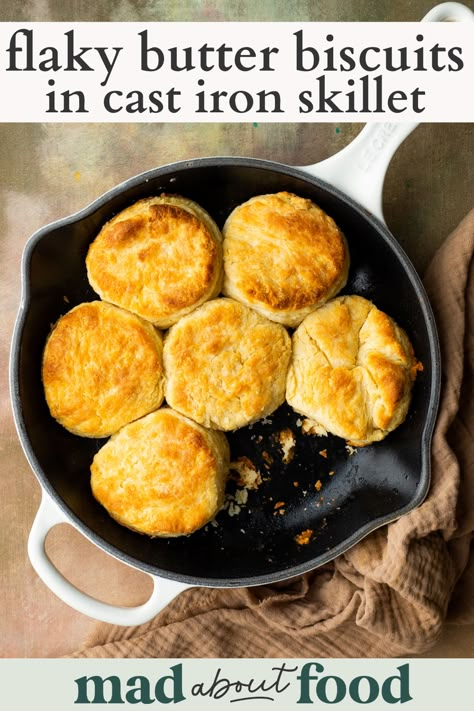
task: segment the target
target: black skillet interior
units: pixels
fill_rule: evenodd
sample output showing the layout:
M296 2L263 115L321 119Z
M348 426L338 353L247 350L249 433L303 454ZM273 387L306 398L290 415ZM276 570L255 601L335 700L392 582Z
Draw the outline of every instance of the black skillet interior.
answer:
M31 239L24 254L24 304L17 323L12 352L12 387L15 416L24 448L39 481L85 535L107 551L145 571L186 582L215 586L260 584L290 577L320 565L350 547L371 530L414 508L423 500L429 485L429 446L436 410L439 385L439 362L436 334L428 303L415 272L398 245L383 226L335 190L297 170L269 162L246 159L204 159L161 168L123 183L80 213L43 229ZM139 198L165 192L179 193L196 201L207 209L221 227L232 208L254 195L287 190L312 199L334 218L347 236L351 257L350 277L344 292L362 294L395 318L408 333L424 369L416 383L407 421L384 441L349 454L344 441L331 436L324 438L301 434L301 418L285 405L264 422L228 435L233 459L246 455L263 474L263 483L238 510L234 505L217 515L217 526L209 525L186 539L148 539L115 523L92 497L89 486L89 468L93 455L105 440L89 440L72 435L52 420L45 403L40 376L41 353L50 328L57 318L78 303L98 298L88 285L84 261L89 244L105 221ZM277 433L290 428L296 442L292 461L285 465ZM314 533L309 543L302 545L294 537L309 528ZM229 495L234 496L235 483L229 482Z

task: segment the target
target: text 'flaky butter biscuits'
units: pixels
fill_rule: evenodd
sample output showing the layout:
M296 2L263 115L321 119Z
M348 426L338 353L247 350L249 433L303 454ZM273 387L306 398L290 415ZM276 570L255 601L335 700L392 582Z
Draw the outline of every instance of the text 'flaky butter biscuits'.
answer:
M229 447L224 433L208 430L169 408L162 408L126 426L108 441L95 456L91 468L91 484L93 495L119 523L141 533L152 536L173 537L192 533L213 519L224 503L224 495L229 466Z
M124 425L158 408L163 400L162 336L152 325L129 312L105 302L97 301L78 305L59 319L48 337L43 354L42 365L42 377L46 399L52 416L67 429L75 434L87 437L105 437L115 432Z
M131 311L161 328L167 328L185 314L220 292L223 274L222 257L222 236L217 226L205 210L193 201L179 196L164 195L143 199L127 208L106 223L89 248L86 261L89 282L101 298Z
M362 446L381 440L404 421L409 407L413 382L420 367L406 333L386 314L375 307L370 301L358 296L344 296L336 298L320 307L306 318L294 333L292 361L288 373L286 398L289 404L298 412L314 420L314 424L324 431L346 439L351 445Z
M305 199L288 192L256 196L234 209L227 219L223 229L224 241L224 278L223 293L253 308L270 319L294 328L318 305L332 297L346 284L349 265L349 254L345 237L332 219L309 199Z
M229 431L248 425L271 413L284 401L286 375L291 353L291 340L284 327L270 321L254 311L231 299L219 298L206 303L174 325L165 338L163 355L166 379L165 396L169 405L207 427Z

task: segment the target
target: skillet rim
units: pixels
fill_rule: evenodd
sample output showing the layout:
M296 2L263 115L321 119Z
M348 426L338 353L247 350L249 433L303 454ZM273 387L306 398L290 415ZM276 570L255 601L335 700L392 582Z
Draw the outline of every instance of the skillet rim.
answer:
M439 340L433 312L420 277L408 256L385 224L370 212L339 189L299 168L260 158L217 156L178 161L142 172L123 181L105 192L80 210L50 223L35 231L25 244L21 261L21 297L12 335L9 374L10 394L16 430L26 458L41 487L58 506L69 522L95 545L113 557L150 575L180 582L193 586L216 587L247 587L287 580L320 567L345 552L373 531L394 521L419 506L428 494L431 477L431 443L439 405L441 382L441 361ZM105 540L80 519L62 499L39 464L28 436L23 418L19 384L19 358L23 333L31 297L29 275L30 262L35 245L52 231L82 221L109 202L130 190L151 180L177 172L205 167L236 166L262 169L298 178L321 189L340 200L369 223L386 243L403 268L417 297L429 339L429 347L432 369L429 399L420 443L421 461L420 479L415 494L408 504L388 514L373 519L360 527L344 541L305 562L272 572L239 578L209 578L171 572L137 559Z

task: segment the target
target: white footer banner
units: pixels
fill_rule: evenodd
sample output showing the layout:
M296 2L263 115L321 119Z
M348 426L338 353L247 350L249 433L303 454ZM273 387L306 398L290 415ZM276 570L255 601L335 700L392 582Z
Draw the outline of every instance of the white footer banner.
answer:
M159 659L8 659L0 661L0 708L10 711L24 711L28 709L47 709L51 711L66 711L92 706L96 708L158 708L163 705L170 709L176 706L181 710L209 711L227 709L282 709L286 710L312 708L360 709L361 705L379 711L400 706L415 711L445 711L451 707L459 711L470 711L473 707L473 687L474 659Z

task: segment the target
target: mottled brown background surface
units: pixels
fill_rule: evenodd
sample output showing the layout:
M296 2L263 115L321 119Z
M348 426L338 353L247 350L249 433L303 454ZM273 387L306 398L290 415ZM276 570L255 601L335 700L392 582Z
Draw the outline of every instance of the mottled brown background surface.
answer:
M94 622L70 609L49 592L31 568L26 551L27 536L40 500L40 489L22 453L13 427L8 390L8 357L11 333L20 297L20 256L26 240L38 227L80 209L115 184L139 172L181 159L212 155L247 155L298 165L316 162L341 149L359 132L361 124L258 124L165 125L155 124L0 125L0 300L2 310L0 348L0 450L1 454L0 507L3 532L0 541L0 656L57 656L74 651L81 643ZM438 125L421 125L398 151L390 167L384 189L384 208L388 225L421 273L439 244L474 205L473 124ZM40 0L20 4L15 0L1 0L0 21L226 21L233 20L266 21L415 21L423 17L433 4L428 0L357 0L228 2L109 0L98 3L80 1ZM48 551L65 575L88 592L114 603L136 604L144 599L151 587L146 577L111 560L66 525L57 527L48 538ZM447 625L437 646L427 656L474 657L473 626L457 628Z

